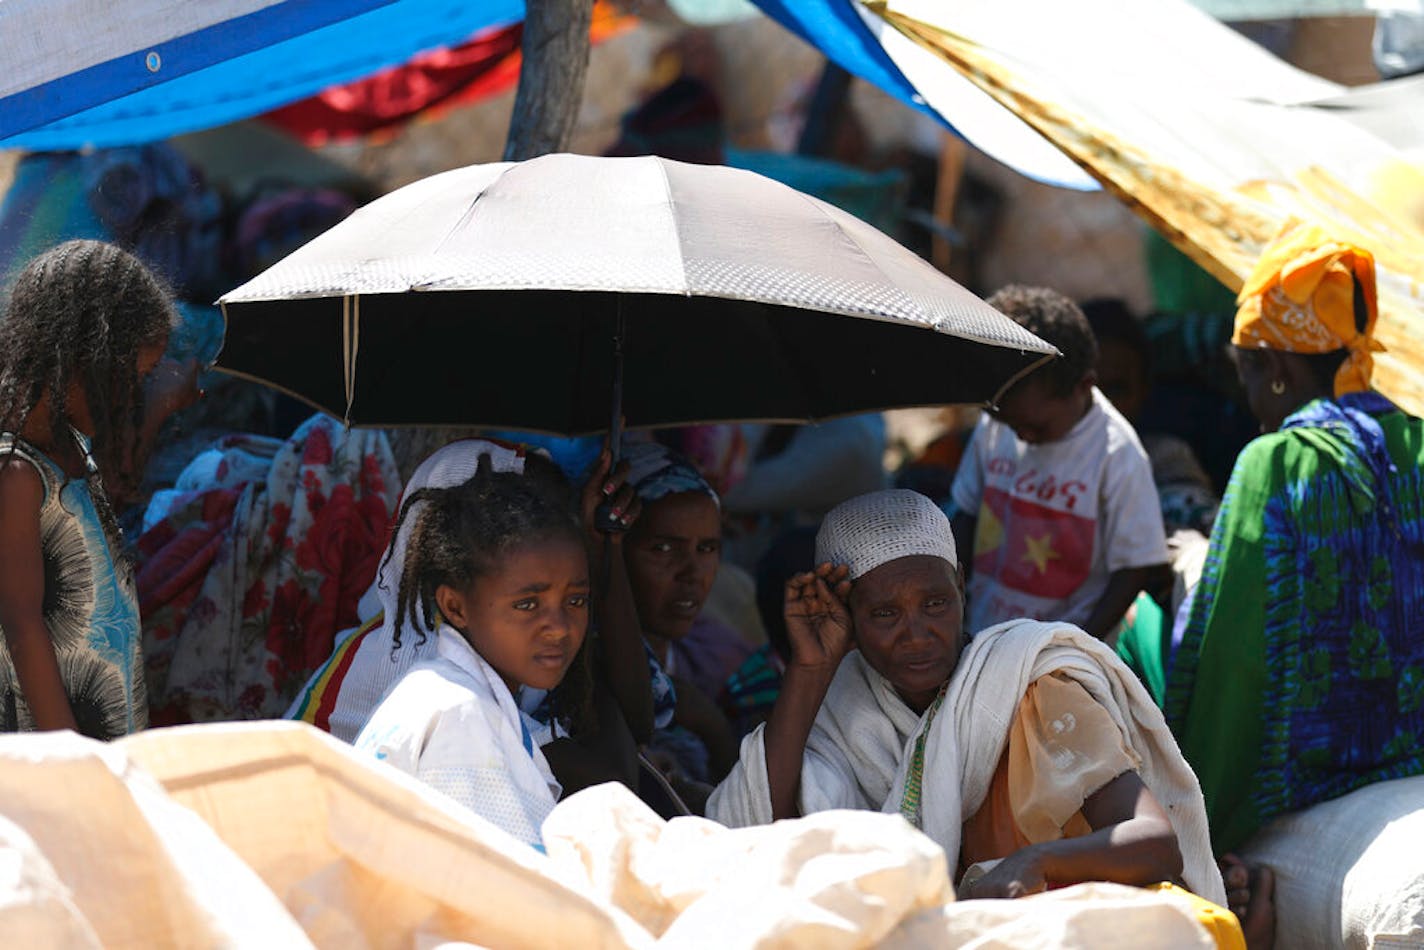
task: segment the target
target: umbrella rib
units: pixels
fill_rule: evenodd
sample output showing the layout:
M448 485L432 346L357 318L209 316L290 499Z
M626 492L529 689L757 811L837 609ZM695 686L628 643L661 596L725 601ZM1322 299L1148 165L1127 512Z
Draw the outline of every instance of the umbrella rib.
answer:
M899 283L891 278L877 261L851 233L840 225L828 212L823 203L812 197L795 189L788 189L812 206L820 215L837 228L838 232L845 237L881 276L885 282L896 289L900 288ZM977 334L961 330L957 330L950 335L995 347L1006 349L1016 349L1022 352L1029 351L1021 344L1015 344L1007 341L989 339ZM927 266L933 267L913 252L908 252ZM934 332L943 332L937 323L929 328ZM864 314L845 314L863 319ZM1049 356L1057 356L1059 351L1055 348Z
M826 206L815 198L789 186L785 186L791 191L808 204L823 218L835 227L837 231L849 241L861 255L876 271L886 283L899 290L899 284L890 278L878 261L868 253L863 245L827 211ZM899 291L904 294L903 290Z
M656 157L654 160L664 183L668 215L676 241L676 247L680 272L682 276L683 296L691 296L690 281L687 274L686 257L683 250L682 237L675 211L675 203L673 199L670 180L667 174L667 168L663 160Z
M464 224L472 218L478 205L488 191L498 185L502 180L518 163L510 163L500 173L474 196L466 210L431 252L432 256L438 255Z

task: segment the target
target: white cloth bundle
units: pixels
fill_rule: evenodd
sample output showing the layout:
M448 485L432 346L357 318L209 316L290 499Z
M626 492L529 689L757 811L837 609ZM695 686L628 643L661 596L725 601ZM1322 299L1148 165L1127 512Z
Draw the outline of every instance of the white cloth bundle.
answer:
M963 654L926 742L922 799L923 829L955 861L959 853L962 824L981 807L1007 742L1008 730L1030 682L1056 672L1079 684L1113 717L1127 747L1141 759L1140 777L1170 817L1183 854L1185 883L1197 894L1224 906L1225 890L1212 856L1201 788L1167 728L1162 715L1130 670L1104 645L1071 625L1022 620L1005 623L979 633ZM801 784L802 814L832 808L858 808L892 812L899 809L914 742L922 722L856 652L841 664L808 739ZM739 763L708 802L708 815L732 827L769 823L772 815L761 726L743 741Z

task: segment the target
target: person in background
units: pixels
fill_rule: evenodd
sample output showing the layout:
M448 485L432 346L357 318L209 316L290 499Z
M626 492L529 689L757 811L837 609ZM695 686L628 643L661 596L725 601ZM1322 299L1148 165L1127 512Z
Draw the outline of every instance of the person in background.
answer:
M737 752L731 726L719 705L728 678L752 651L737 632L701 615L721 559L721 522L718 498L701 474L686 460L661 444L650 442L625 442L624 459L629 464L628 479L642 505L642 511L623 543L624 561L645 638L660 667L672 678L676 708L671 723L659 725L650 748L672 758L683 775L697 783L715 782L730 768Z
M1202 784L1217 854L1235 852L1276 870L1282 946L1373 945L1376 935L1424 934L1424 862L1418 844L1424 837L1424 424L1371 389L1377 310L1374 262L1370 252L1309 225L1291 222L1268 247L1241 291L1233 338L1240 377L1263 433L1241 452L1226 491L1200 584L1192 595L1185 632L1168 670L1166 717ZM1252 889L1248 865L1230 856L1227 871L1240 908ZM1371 933L1342 935L1341 922Z
M147 711L138 606L121 531L100 473L132 480L166 416L197 399L196 367L159 366L177 316L169 295L138 259L110 243L72 240L36 257L17 276L0 330L0 628L0 730L9 731L73 729L93 738L113 739L146 727Z
M1096 371L1098 387L1128 422L1138 428L1143 409L1149 398L1151 357L1147 336L1141 324L1121 300L1100 298L1083 303L1082 308L1095 337L1098 349ZM1219 502L1210 479L1189 443L1169 434L1138 429L1138 434L1152 467L1152 474L1158 490L1166 533L1170 536L1180 529L1209 535Z
M969 629L975 632L1013 618L1053 619L1075 624L1101 640L1111 635L1138 594L1164 578L1168 551L1148 460L1132 427L1096 387L1097 346L1086 320L1076 304L1052 290L1013 285L1001 289L987 302L1061 351L1063 356L1035 370L1014 385L979 424L952 490L955 536L964 549L973 552L968 598Z
M888 480L884 467L887 432L882 414L872 413L845 417L811 425L785 425L751 429L754 436L753 459L744 476L723 498L723 508L735 537L729 539L729 555L748 568L754 566L774 538L792 527L817 523L826 511L848 498L886 487Z
M1171 587L1140 594L1126 613L1117 640L1117 652L1141 678L1160 706L1165 697L1165 664L1172 648L1175 619L1200 576L1207 549L1207 541L1220 501L1195 452L1185 440L1161 431L1137 431L1151 464L1167 539ZM1150 347L1144 327L1121 300L1102 298L1086 302L1082 307L1098 343L1097 375L1099 388L1134 427L1139 427L1149 396Z
M728 680L725 706L739 739L767 720L775 704L792 652L783 611L785 585L792 577L805 572L814 562L816 529L812 527L793 528L774 541L758 563L755 578L757 607L769 641L746 659Z

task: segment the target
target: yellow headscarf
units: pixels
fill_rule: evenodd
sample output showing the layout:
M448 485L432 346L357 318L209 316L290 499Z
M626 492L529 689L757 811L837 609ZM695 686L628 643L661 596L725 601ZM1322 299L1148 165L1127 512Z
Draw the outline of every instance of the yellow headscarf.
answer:
M1264 347L1298 354L1322 354L1348 348L1348 355L1335 378L1335 396L1369 390L1373 364L1372 353L1385 350L1373 337L1377 316L1374 258L1368 250L1333 239L1318 227L1290 220L1262 255L1240 293L1232 343L1244 348ZM1354 304L1356 282L1360 287L1368 311L1364 333L1356 331Z

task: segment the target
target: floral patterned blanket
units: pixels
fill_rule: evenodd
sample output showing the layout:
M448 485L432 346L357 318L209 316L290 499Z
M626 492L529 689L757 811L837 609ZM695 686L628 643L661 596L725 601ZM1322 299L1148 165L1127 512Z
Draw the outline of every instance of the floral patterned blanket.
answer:
M308 677L331 653L336 632L357 624L357 601L373 580L395 509L401 481L385 434L378 431L347 430L330 418L317 415L284 441L257 436L231 436L216 445L223 457L198 489L177 496L165 517L139 537L137 584L143 621L145 660L153 726L222 719L279 718Z

